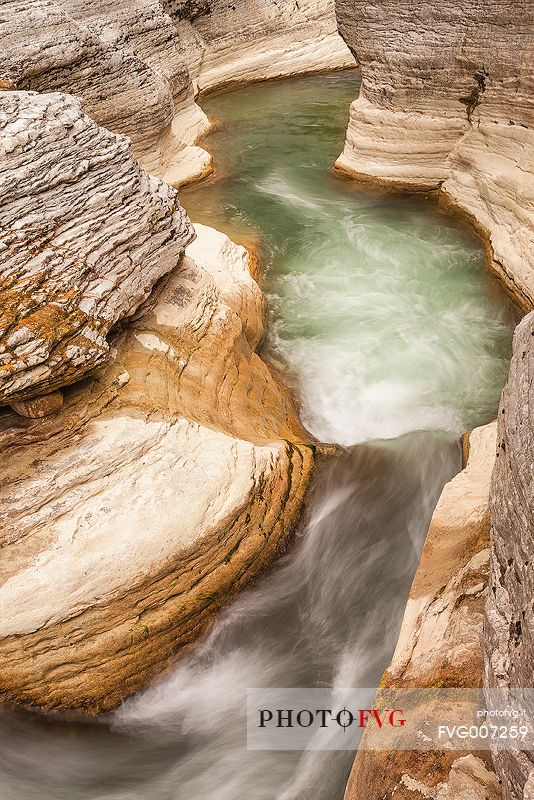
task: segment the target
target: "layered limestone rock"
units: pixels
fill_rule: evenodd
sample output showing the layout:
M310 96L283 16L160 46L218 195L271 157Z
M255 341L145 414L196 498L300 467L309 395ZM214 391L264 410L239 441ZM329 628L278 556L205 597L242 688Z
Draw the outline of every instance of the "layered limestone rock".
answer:
M534 255L534 6L525 0L515 3L513 9L496 0L448 0L437 5L415 4L409 0L389 0L375 5L358 0L335 0L339 29L362 68L361 96L352 104L344 151L336 166L347 174L403 188L440 189L441 200L471 217L487 241L492 267L523 308L533 307L534 291L530 268Z
M474 430L469 438L469 458L466 467L445 486L433 516L409 597L396 649L391 663L381 680L381 686L401 688L408 687L420 688L442 686L475 688L482 685L483 664L480 643L489 576L490 532L489 492L496 447L496 422ZM499 796L499 785L487 753L464 755L448 751L389 751L360 749L354 763L345 796L346 800L360 798L363 785L370 800L393 796L399 800L466 798L496 800Z
M492 524L491 590L488 595L484 642L486 654L486 683L493 687L529 687L531 691L526 693L524 705L532 719L534 705L531 700L534 657L534 589L532 525L534 514L533 482L534 459L534 422L532 414L532 382L534 378L534 313L530 313L516 329L510 374L502 396L499 416L497 459L492 481L491 498ZM500 750L494 753L495 766L503 777L503 797L507 800L531 797L534 783L534 761L531 751Z
M353 64L352 55L337 32L332 0L307 0L303 3L260 0L235 4L222 0L208 5L156 0L6 0L2 6L0 33L4 46L0 54L0 81L13 89L68 92L82 98L85 112L101 125L129 137L136 157L149 172L178 187L211 172L211 156L196 143L209 127L209 122L193 98L199 89L206 90L225 85L296 73L344 67Z
M195 102L189 64L201 88L351 64L351 55L335 31L332 5L263 3L236 9L224 3L191 24L189 3L171 20L157 0L126 2L66 0L6 0L1 14L0 95L1 146L3 315L0 330L0 401L16 410L0 414L1 481L0 697L46 708L110 709L136 690L206 629L217 609L282 551L297 521L312 468L314 443L302 427L289 393L257 354L265 334L266 301L252 277L249 254L216 231L197 226L197 239L182 256L194 233L170 186L144 169L177 185L207 172L210 157L194 144L208 124Z
M0 79L11 81L12 88L44 92L57 91L69 92L82 98L85 112L101 125L130 138L135 155L148 171L176 185L198 178L211 169L211 157L194 143L209 128L207 118L195 103L184 52L174 25L156 0L117 1L113 0L93 0L89 3L78 0L7 0L2 6L0 33L4 46L0 54Z
M33 421L6 414L0 418L2 457L0 500L2 531L0 607L0 691L3 698L35 706L79 708L94 712L113 707L137 689L206 628L218 607L256 575L285 545L298 517L312 466L312 451L287 391L274 378L255 351L264 334L265 302L251 275L247 253L220 233L198 226L196 242L139 313L138 318L113 339L110 365L93 379L66 392L63 408L55 416Z
M178 203L176 191L144 171L134 159L128 140L103 129L81 111L81 100L57 93L0 92L0 175L2 244L0 253L2 301L0 315L0 405L46 393L79 379L107 359L109 348L106 336L119 319L132 314L148 295L158 279L175 268L185 247L193 239L193 229Z
M488 769L483 760L472 754L468 754L453 761L446 780L434 785L429 785L413 779L407 775L401 776L400 791L396 791L395 798L405 797L414 800L419 797L428 800L499 800L501 796L499 783L494 773ZM407 794L402 793L407 790Z
M162 0L163 6L176 23L185 49L188 66L196 92L205 92L218 87L329 69L336 69L353 66L354 61L347 47L337 32L333 0L217 0L191 3L186 0Z

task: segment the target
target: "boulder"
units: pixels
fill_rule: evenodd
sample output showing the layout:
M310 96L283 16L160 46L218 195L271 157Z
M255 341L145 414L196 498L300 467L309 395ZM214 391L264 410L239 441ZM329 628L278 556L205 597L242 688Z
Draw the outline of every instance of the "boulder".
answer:
M193 229L172 188L146 173L133 156L128 139L104 129L83 113L81 101L69 95L6 91L0 93L0 190L2 197L0 220L4 233L0 255L2 301L0 315L0 403L6 404L43 394L72 383L104 363L109 353L107 334L118 321L132 314L149 294L157 281L176 267L185 247L193 239Z

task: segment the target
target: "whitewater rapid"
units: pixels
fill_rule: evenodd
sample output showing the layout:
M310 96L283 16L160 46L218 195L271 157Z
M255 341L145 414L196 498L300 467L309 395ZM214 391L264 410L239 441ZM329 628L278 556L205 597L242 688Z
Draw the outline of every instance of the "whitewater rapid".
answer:
M193 219L223 229L259 248L266 271L264 285L272 315L266 353L284 370L299 399L304 423L319 440L348 445L380 438L392 438L414 430L446 430L457 435L493 418L508 367L513 323L505 300L485 272L485 249L470 229L441 212L432 198L388 194L333 176L330 167L341 150L349 103L357 94L357 75L349 72L254 86L207 100L207 113L226 122L206 142L215 154L216 176L208 191L200 185L182 192L182 201Z

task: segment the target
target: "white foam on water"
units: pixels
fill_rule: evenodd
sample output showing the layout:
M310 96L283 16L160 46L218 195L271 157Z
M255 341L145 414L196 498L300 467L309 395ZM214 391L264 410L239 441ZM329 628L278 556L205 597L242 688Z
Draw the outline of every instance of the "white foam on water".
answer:
M472 244L454 242L453 232L436 230L436 221L400 230L387 225L378 208L374 222L357 223L358 209L352 209L353 221L346 212L342 220L323 214L316 234L299 248L298 243L278 254L274 272L268 276L267 288L273 315L268 345L274 356L286 363L301 403L303 421L318 439L348 445L379 438L392 438L414 430L445 430L458 434L484 420L485 409L494 410L507 367L510 323L505 312L494 303L481 303L482 252L473 252Z
M303 190L299 192L297 188L292 187L285 181L281 175L274 173L255 185L257 192L273 196L291 206L291 208L298 207L308 210L312 210L321 213L323 209L322 203L312 201L307 193Z

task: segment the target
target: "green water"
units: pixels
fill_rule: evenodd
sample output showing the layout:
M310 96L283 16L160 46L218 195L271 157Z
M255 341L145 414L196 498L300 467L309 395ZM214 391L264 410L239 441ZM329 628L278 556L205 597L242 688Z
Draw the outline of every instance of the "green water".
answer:
M322 440L349 444L382 437L393 437L416 429L441 429L458 433L494 418L509 363L513 322L504 298L486 273L483 245L468 228L438 210L435 199L384 194L332 175L331 166L342 149L349 105L358 92L358 73L345 72L259 84L209 98L202 103L207 114L221 124L204 142L215 158L216 178L181 192L181 199L193 220L212 225L243 241L259 239L272 318L267 348L272 356L284 363L302 404L303 422Z

